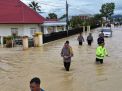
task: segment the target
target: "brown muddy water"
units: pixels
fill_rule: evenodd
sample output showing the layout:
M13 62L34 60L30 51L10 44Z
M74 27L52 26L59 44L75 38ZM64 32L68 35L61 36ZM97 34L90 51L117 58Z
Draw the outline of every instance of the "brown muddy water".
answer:
M29 50L25 51L21 51L21 48L7 49L0 48L0 91L30 91L29 86L29 81L34 77L38 77L40 78L42 82L41 87L45 89L45 91L122 91L122 40L122 27L118 29L114 29L113 36L112 38L106 38L106 47L108 51L110 57L106 57L103 65L96 65L95 62L95 50L97 46L96 41L98 34L96 30L93 34L94 38L94 42L92 46L91 47L87 46L87 42L86 44L85 42L83 46L79 46L77 40L77 35L71 36L71 37L51 42L39 48L30 48ZM64 43L67 40L69 40L74 52L74 58L73 56L70 72L66 72L64 69L63 65L63 61L61 57L60 56L60 52ZM84 34L85 39L87 34ZM95 29L98 30L100 29Z

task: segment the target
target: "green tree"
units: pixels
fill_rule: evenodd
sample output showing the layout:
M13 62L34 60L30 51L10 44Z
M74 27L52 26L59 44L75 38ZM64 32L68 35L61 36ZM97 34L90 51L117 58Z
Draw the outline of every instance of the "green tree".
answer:
M96 14L94 15L94 19L98 24L99 22L102 26L103 22L103 18L102 14Z
M41 10L38 2L32 1L29 5L29 7L36 11L36 12L40 12Z
M106 17L106 20L114 14L115 4L116 3L105 3L107 4L103 4L100 10L100 11L102 15L102 16Z
M49 13L47 18L50 19L57 19L57 14L53 13Z
M94 17L96 20L101 20L102 16L101 14L95 14Z
M80 17L73 17L70 21L70 25L72 28L76 28L82 26L83 26L84 22Z

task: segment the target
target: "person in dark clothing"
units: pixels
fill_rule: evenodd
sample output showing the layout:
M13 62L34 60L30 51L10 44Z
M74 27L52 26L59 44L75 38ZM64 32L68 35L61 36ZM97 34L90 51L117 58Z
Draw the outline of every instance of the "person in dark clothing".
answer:
M97 40L98 45L103 44L101 43L105 43L104 38L104 34L102 30L100 34L99 33L99 38Z
M88 45L91 46L91 45L93 41L93 37L91 33L90 32L87 38Z
M71 57L73 57L73 53L72 49L69 45L69 41L66 41L63 48L62 47L61 55L63 58L64 62L64 66L67 72L68 71L69 71L71 63Z
M104 39L104 37L99 36L99 38L97 40L98 45L105 42Z
M30 87L31 91L44 91L41 87L40 89L40 84L41 82L39 78L36 77L34 78L30 81Z
M99 37L103 37L104 39L104 34L102 30L101 33L100 32Z
M81 33L80 34L77 39L79 41L79 45L82 45L84 41L84 38Z
M64 62L64 66L67 72L68 71L69 71L71 63L72 62Z

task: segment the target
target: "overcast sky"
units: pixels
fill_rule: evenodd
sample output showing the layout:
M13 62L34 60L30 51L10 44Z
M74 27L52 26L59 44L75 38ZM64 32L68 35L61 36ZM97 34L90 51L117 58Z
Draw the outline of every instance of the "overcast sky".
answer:
M116 6L115 13L116 14L122 14L122 0L68 0L69 8L69 15L73 15L84 14L92 14L99 13L99 11L101 7L102 4L108 2L114 2ZM65 2L66 0L33 0L35 1L39 3L41 7L43 13L41 14L46 15L49 13L50 13L54 12L58 14L58 16L60 16L64 14L65 14ZM32 1L34 1L32 0L20 0L27 4L31 2Z

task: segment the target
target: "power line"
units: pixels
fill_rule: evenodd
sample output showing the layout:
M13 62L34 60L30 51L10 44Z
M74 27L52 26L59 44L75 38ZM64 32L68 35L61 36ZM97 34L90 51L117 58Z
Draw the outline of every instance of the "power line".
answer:
M70 5L68 4L69 6L71 6L72 8L77 9L78 11L86 13L86 14L89 14L90 13L82 10L80 8L74 7L73 5ZM47 4L47 3L43 3L41 2L40 4L43 4L48 6L53 6L53 7L62 7L62 6L53 5L53 4ZM90 11L87 9L87 11ZM73 6L73 7L72 6ZM70 7L69 7L70 8ZM63 8L62 8L63 9Z
M63 3L60 2L60 4L56 2L57 3L52 2L48 2L50 1L46 2L42 0L37 0L35 1L40 1L44 3L56 4L61 5L65 5L65 2Z
M67 0L66 1L66 21L67 25L66 23L67 36L68 36L68 29L69 19L68 14L69 16L69 5L67 1Z
M40 2L44 2L42 3L50 6L58 7L62 7L63 6L58 6L54 5L52 5L56 3L50 4L45 3L47 2L42 1ZM88 13L78 8L76 7L78 6L74 7L74 5L67 4L70 6L72 6L76 9L83 12ZM87 11L89 11L88 8ZM37 0L39 1L41 0ZM58 4L57 2L56 4ZM64 3L63 2L63 4L64 4ZM70 7L69 6L69 8L70 8Z
M90 12L87 8L87 10L81 10L80 8L74 7L69 7L70 9L73 8L71 9L76 9L81 12L83 12L87 14L91 14L89 12ZM85 11L89 11L87 12Z
M39 3L42 4L49 6L57 7L61 7L63 6L51 5L52 4L42 3L43 2Z
M66 6L64 5L66 4L61 4L57 5L58 3L50 3L49 5L49 2L47 3L43 1L42 1L38 3L42 4L55 7L62 7L62 5ZM41 0L36 0L39 1ZM56 5L55 5L55 4L56 4Z
M0 2L0 5L11 5L11 6L15 5L19 5L19 1L20 2L19 0L16 4L12 2L10 2L8 1L7 3L3 1L4 2ZM48 4L44 2L39 2L39 4L43 4L48 6L59 7L63 7L61 6L52 4ZM23 3L23 2L22 1L22 3ZM31 3L31 2L30 1L30 3ZM65 5L64 4L64 6L65 6Z

